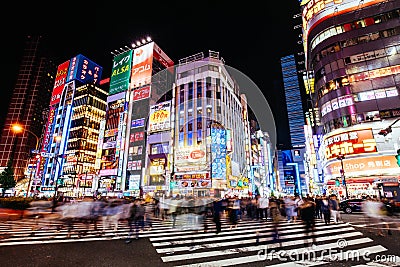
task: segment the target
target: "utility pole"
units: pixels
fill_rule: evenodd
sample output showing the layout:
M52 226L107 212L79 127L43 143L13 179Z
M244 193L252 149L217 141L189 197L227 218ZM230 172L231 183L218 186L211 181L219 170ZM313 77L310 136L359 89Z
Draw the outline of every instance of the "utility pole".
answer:
M336 158L339 160L340 160L341 164L341 171L340 171L342 179L343 179L343 183L345 188L346 195L346 199L349 199L348 191L347 186L345 175L344 167L343 163L343 159L344 159L346 158L342 155L340 155Z

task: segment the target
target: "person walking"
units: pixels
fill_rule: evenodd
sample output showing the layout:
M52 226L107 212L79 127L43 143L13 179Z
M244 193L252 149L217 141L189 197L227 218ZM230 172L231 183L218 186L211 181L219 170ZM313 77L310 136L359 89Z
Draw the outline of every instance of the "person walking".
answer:
M331 214L331 208L330 203L326 195L323 195L321 201L321 210L325 224L330 224Z
M307 240L311 237L312 241L310 245L316 244L315 243L315 237L314 233L315 227L315 203L312 199L308 198L303 198L303 202L300 207L300 215L305 227L306 237L305 242L305 246L307 244Z
M213 203L213 220L216 226L216 234L218 234L221 232L222 228L221 219L221 215L223 211L222 201L220 200L215 200Z
M329 199L331 210L331 215L333 219L333 221L336 225L339 222L340 214L339 215L340 210L338 201L336 195L332 194Z
M273 242L275 243L279 242L280 247L281 245L278 229L281 216L279 209L279 205L278 201L275 197L271 197L270 201L269 202L270 215L272 219L273 227Z
M322 219L322 210L321 206L322 198L320 195L316 195L315 199L316 209L315 217L318 219Z
M240 210L240 200L237 198L233 198L235 199L231 200L232 204L228 211L229 217L229 221L231 225L230 226L230 231L233 227L236 228L237 228L238 220L238 214Z
M131 207L130 216L128 219L129 227L129 235L126 241L126 243L131 243L131 237L133 233L133 227L135 227L135 239L139 239L139 229L140 227L143 232L144 226L144 220L145 212L144 201L137 199Z

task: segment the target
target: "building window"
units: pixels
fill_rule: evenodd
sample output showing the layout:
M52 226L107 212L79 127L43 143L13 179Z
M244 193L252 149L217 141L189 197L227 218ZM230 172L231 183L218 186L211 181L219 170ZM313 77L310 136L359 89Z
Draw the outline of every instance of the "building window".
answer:
M180 94L179 92L180 96L180 104L182 105L183 104L185 99L184 98L184 85L181 85L180 88Z
M189 83L188 94L188 100L192 100L193 98L193 82L191 82Z
M191 132L192 133L188 133L187 136L187 144L188 146L192 146L193 144L193 133Z
M198 131L200 129L202 129L202 119L203 118L199 117L197 119L197 127Z

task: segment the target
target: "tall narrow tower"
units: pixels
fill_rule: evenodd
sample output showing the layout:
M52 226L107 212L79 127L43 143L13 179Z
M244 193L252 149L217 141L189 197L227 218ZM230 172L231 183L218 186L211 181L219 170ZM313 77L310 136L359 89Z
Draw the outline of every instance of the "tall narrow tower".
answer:
M10 102L1 137L0 146L0 168L4 168L7 164L9 160L12 160L14 171L14 177L17 181L24 178L24 171L28 164L29 152L34 149L40 138L43 125L43 121L42 117L45 112L43 103L48 103L54 79L53 73L55 68L52 62L45 57L41 49L42 36L27 36L24 50L17 79ZM12 125L18 123L24 130L19 133L14 133L12 129Z

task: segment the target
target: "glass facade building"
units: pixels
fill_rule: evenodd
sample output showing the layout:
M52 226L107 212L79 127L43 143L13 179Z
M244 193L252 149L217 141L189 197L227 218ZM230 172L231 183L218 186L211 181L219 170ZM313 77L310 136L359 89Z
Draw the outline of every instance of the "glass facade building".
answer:
M315 134L322 134L324 138L318 153L323 162L325 182L330 186L330 190L340 195L344 194L343 186L335 187L334 178L346 183L352 196L366 193L372 194L373 181L397 176L398 170L394 155L399 146L399 133L393 129L393 133L387 136L379 135L380 130L390 126L397 129L396 120L400 115L400 99L399 95L400 81L400 29L399 25L400 9L400 1L370 0L368 1L333 1L320 5L312 1L304 1L302 6L303 28L303 42L305 50L307 70L315 73L313 101L319 112L321 125ZM344 156L342 170L340 157Z

